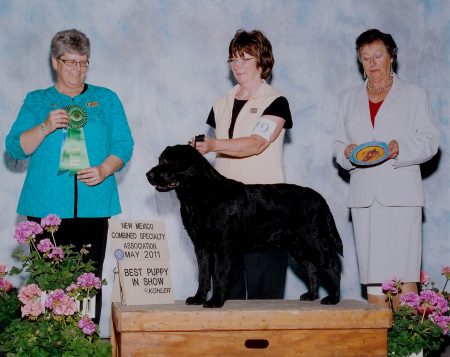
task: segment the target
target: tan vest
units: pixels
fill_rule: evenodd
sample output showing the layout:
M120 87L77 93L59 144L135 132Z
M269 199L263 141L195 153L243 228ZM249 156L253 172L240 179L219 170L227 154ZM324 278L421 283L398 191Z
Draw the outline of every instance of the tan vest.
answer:
M283 159L283 148L285 129L283 129L275 141L268 146L263 152L258 155L242 158L233 158L225 155L217 154L215 163L215 167L223 176L248 184L285 183ZM256 125L257 120L259 119L266 108L277 98L282 96L267 83L263 83L255 96L249 100L244 106L237 117L234 129L233 138L246 137L251 135ZM236 85L228 94L217 101L213 107L216 125L216 138L221 139L228 139L228 131L230 126L235 95L240 85Z

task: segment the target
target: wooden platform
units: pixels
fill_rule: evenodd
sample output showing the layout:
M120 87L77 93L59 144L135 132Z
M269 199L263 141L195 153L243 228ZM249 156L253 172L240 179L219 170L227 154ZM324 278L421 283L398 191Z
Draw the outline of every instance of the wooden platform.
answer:
M253 300L249 301L227 301L222 309L206 309L200 306L188 306L181 300L172 305L125 306L119 303L112 303L112 328L111 339L115 355L123 357L166 356L253 356L306 356L310 357L327 356L387 356L387 329L391 326L392 320L390 311L359 301L345 300L334 306L323 306L318 302L303 302L295 300Z

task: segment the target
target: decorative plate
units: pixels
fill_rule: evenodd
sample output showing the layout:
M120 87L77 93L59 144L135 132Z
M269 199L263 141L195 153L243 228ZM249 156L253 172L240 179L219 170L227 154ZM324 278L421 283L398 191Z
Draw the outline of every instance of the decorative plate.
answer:
M368 166L377 164L382 162L386 160L390 153L388 146L386 143L378 141L374 141L365 143L358 146L353 150L349 158L350 161L356 165L361 166Z

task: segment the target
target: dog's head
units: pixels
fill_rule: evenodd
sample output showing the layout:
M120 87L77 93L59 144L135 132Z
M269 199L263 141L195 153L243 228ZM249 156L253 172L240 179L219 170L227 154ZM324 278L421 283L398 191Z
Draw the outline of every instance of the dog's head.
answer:
M195 148L189 145L168 146L161 154L159 158L159 164L148 171L146 175L149 183L155 187L157 191L164 192L173 190L179 187L191 177L193 176L193 172L199 164L206 160Z

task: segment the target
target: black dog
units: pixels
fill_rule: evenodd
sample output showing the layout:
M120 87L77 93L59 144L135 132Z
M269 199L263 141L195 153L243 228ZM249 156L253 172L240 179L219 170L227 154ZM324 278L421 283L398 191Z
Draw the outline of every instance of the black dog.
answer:
M318 298L319 278L328 287L329 295L321 300L321 304L337 304L340 298L340 285L341 263L338 254L343 254L343 246L332 215L326 202L320 194L309 188L288 184L258 184L248 185L226 178L217 172L210 164L194 147L187 145L179 145L165 148L159 158L159 164L147 172L147 179L157 190L162 192L175 190L180 201L182 221L194 245L198 266L198 277L199 285L196 294L186 300L186 304L202 304L206 307L221 307L227 298L230 267L235 253L253 250L280 247L287 249L292 257L305 267L309 278L308 292L300 296L300 300L314 300ZM213 284L213 292L210 300L206 300L212 278Z

